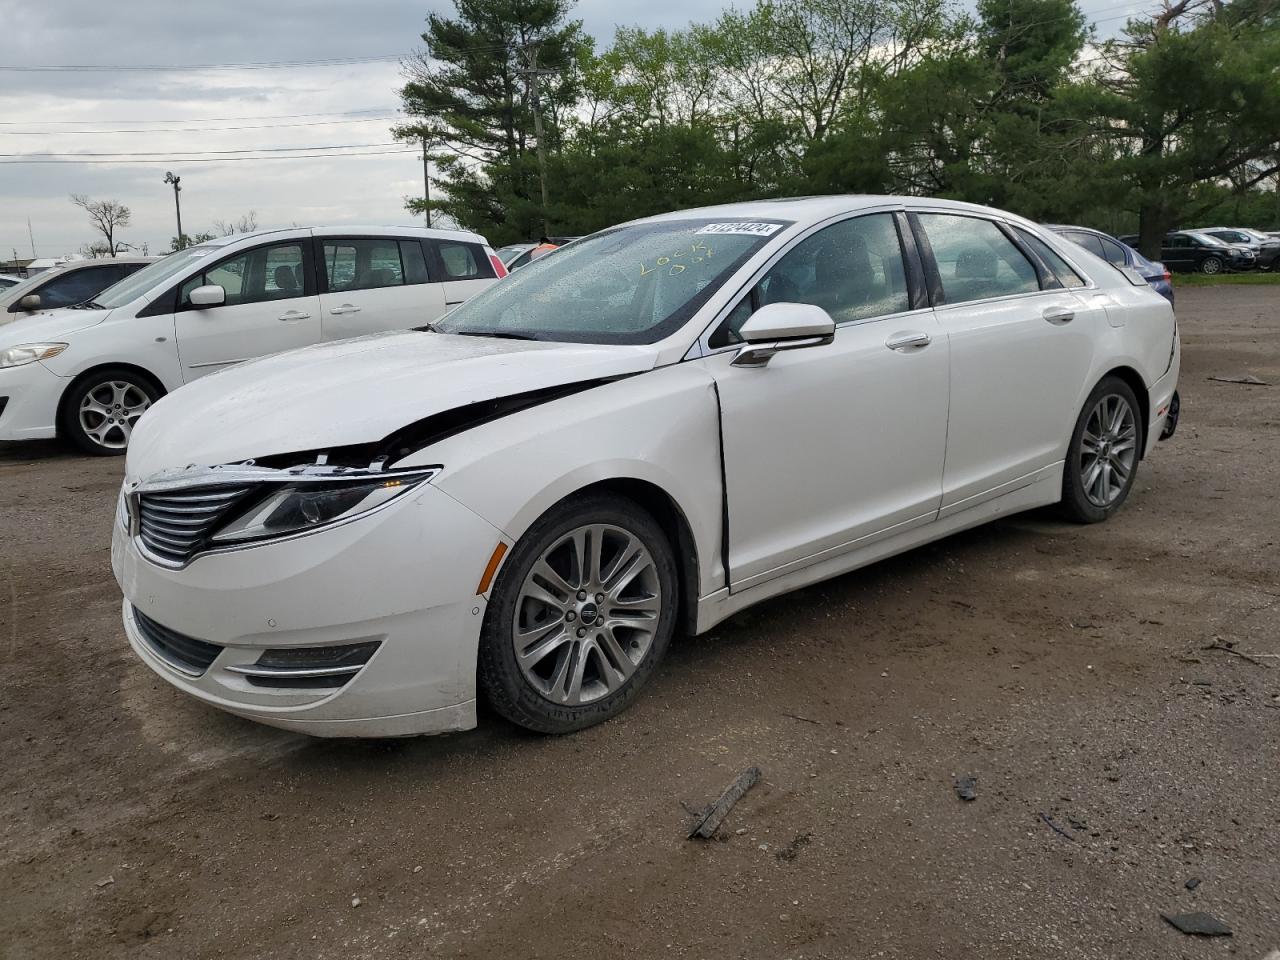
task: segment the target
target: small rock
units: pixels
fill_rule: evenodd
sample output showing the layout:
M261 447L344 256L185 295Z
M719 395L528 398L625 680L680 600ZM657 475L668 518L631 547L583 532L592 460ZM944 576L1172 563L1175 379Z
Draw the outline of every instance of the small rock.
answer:
M1217 936L1232 936L1232 931L1226 924L1211 915L1201 912L1188 913L1171 915L1162 913L1161 917L1181 932L1191 935L1197 935L1210 937Z
M1185 888L1190 891L1195 890L1202 882L1200 878L1196 877L1192 877L1186 881Z
M887 671L883 671L881 675L882 678L888 678L889 674Z
M968 802L976 799L976 794L977 776L964 776L962 777L957 777L954 782L954 788L957 795L961 800Z
M359 897L352 897L351 904L352 908L356 908L360 906L362 902Z
M413 869L414 874L420 873L423 869L421 865L417 865Z
M114 876L108 876L107 878L97 881L95 886L102 888L111 885L115 883Z

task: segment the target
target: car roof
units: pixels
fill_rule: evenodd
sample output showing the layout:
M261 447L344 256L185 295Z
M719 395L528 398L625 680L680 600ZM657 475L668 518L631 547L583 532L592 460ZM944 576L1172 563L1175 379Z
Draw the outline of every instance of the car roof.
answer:
M247 240L255 240L284 234L295 235L309 233L314 236L383 236L428 238L435 239L452 239L487 244L483 236L470 231L421 227L410 225L343 224L339 225L318 225L268 229L210 239L201 246L224 246Z
M960 201L900 195L824 195L756 200L688 209L641 219L633 222L655 222L712 217L779 219L801 222L815 222L844 213L886 206L901 206L908 209L925 208L953 210L959 213L975 213L990 216L1011 218L1030 224L1028 220L1008 211Z

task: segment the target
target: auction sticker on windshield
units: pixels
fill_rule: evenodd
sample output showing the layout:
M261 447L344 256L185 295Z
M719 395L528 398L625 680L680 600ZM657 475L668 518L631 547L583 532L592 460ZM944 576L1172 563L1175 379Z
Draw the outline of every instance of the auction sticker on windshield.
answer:
M782 224L763 222L724 222L707 224L696 231L697 234L729 234L759 236L769 236L781 228Z

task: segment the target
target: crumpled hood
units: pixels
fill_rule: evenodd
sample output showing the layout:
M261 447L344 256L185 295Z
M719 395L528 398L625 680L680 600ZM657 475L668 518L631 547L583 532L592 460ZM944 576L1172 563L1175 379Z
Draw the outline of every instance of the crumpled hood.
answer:
M70 333L102 322L112 312L107 309L82 309L65 308L47 311L10 313L6 310L0 312L0 349L26 343L57 341Z
M250 361L192 382L162 399L141 418L130 440L126 469L129 480L142 480L161 471L192 465L216 465L279 454L374 442L420 419L458 407L533 390L651 370L656 356L648 347L565 344L413 332L395 332L312 346Z

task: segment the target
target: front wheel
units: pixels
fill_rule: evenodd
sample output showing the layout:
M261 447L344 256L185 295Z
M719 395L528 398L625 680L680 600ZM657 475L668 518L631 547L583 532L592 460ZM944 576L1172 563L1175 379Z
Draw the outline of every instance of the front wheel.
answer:
M1081 523L1103 522L1119 508L1131 491L1136 476L1143 433L1136 396L1127 383L1117 377L1110 376L1103 379L1090 394L1077 420L1064 465L1062 508L1068 518Z
M138 419L160 397L161 392L148 378L126 368L107 368L83 378L71 388L62 407L61 427L63 435L83 451L93 455L107 456L124 454Z
M479 652L479 685L496 711L518 725L542 733L567 733L604 721L625 710L651 675L670 642L676 620L678 580L672 550L661 528L649 513L627 499L606 495L588 495L563 501L538 520L520 540L499 574L484 621Z
M1219 274L1222 270L1224 265L1222 260L1215 256L1210 256L1201 262L1200 269L1203 274L1210 275L1214 275Z

